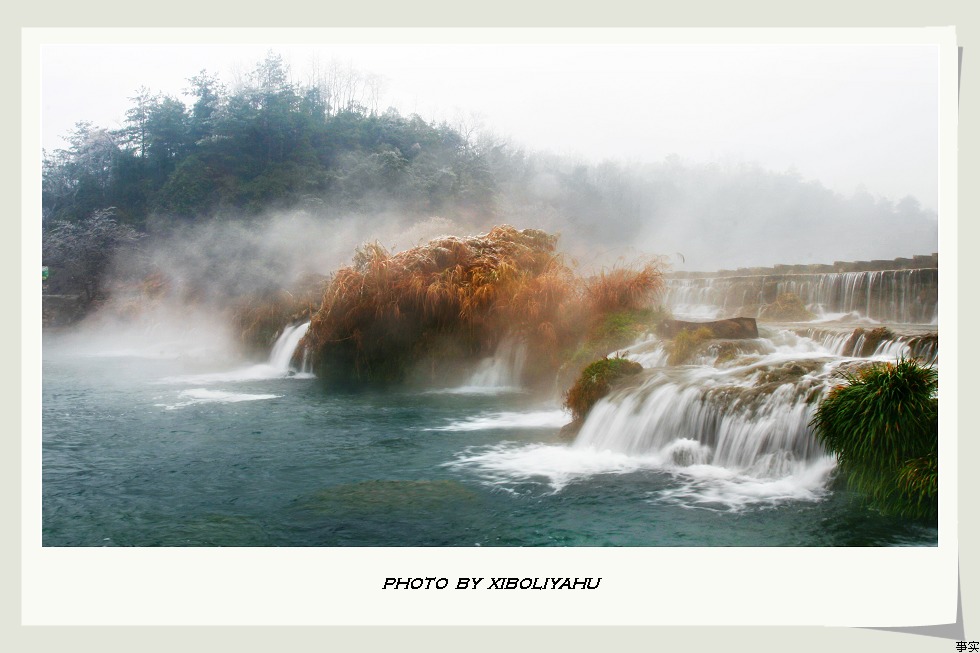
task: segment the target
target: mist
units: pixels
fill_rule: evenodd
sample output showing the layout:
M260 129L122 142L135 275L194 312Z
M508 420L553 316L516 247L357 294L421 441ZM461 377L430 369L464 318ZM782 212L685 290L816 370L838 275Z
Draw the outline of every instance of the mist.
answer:
M666 258L672 271L713 271L745 267L896 258L935 252L938 244L938 218L909 197L897 202L861 191L847 198L792 173L775 173L758 166L686 165L676 156L659 165L595 164L531 154L522 160L521 173L499 189L492 210L464 210L426 216L412 207L385 206L372 211L366 199L360 212L344 212L329 206L274 211L246 218L228 218L153 230L137 254L124 254L113 264L114 278L124 279L154 271L165 276L170 296L225 309L237 298L288 288L307 275L327 276L350 262L357 247L375 242L396 253L443 235L472 236L504 223L560 235L559 248L585 275L621 263L654 256Z
M794 172L773 172L758 164L692 164L675 155L658 164L633 164L609 161L593 165L565 158L537 155L528 157L526 185L503 200L508 213L527 220L537 227L562 233L562 247L588 266L601 268L617 258L650 255L667 256L674 271L713 271L746 267L894 258L935 252L938 245L938 220L935 212L924 210L911 195L897 200L873 196L863 188L846 197Z
M461 227L448 218L433 217L415 220L387 213L350 215L344 217L318 218L303 210L270 213L246 220L214 221L184 227L175 233L163 234L151 241L136 260L118 261L118 274L132 274L140 264L165 275L174 295L197 298L214 306L222 306L239 297L289 287L306 275L327 276L343 265L349 264L357 247L375 241L391 250L405 249L439 235L458 231Z
M344 63L298 71L276 50L229 76L194 67L181 86L155 86L155 68L142 58L135 91L115 121L76 122L60 148L44 153L41 169L42 419L40 496L43 546L420 547L609 546L930 546L938 541L938 446L939 295L936 136L936 48L887 46L484 46L363 47L378 56L403 57L397 81ZM921 515L858 503L859 486L842 492L847 460L813 426L824 405L870 376L895 373L900 383L918 373L921 417L880 469L887 496L907 495ZM53 73L44 102L70 108L71 103ZM897 424L884 406L863 411L865 424ZM98 97L98 75L125 71L128 63L93 70L86 93ZM906 396L902 387L865 386L878 398ZM481 118L454 111L456 101L488 110ZM407 85L425 101L383 96ZM48 58L45 75L70 68Z
M560 236L557 250L581 276L653 258L667 263L666 272L734 270L738 268L896 258L936 252L939 218L910 193L886 198L859 186L847 195L816 178L733 155L705 157L698 138L716 138L716 126L689 127L687 149L655 159L652 155L677 140L651 138L649 121L610 104L603 111L625 111L620 121L634 121L648 146L636 157L634 143L618 157L572 155L531 148L509 119L473 118L439 122L383 106L380 91L387 84L378 75L336 62L299 84L286 59L271 50L249 73L239 68L229 84L204 70L194 76L180 98L142 89L118 130L80 122L66 140L71 146L45 157L43 204L45 231L59 223L87 224L95 212L111 210L116 222L143 235L135 247L118 247L87 323L103 330L111 315L122 325L129 316L136 330L180 332L190 322L213 334L229 333L228 324L246 311L255 317L262 304L284 306L301 295L313 312L316 291L366 243L377 243L393 254L442 236L476 236L504 223ZM785 72L757 50L735 50L755 67L751 84L732 96L742 97L767 69L776 83L790 84ZM568 151L588 141L589 123L608 121L601 112L572 125L562 121ZM804 56L808 66L828 66L818 84L842 93L846 85L828 82L846 59L842 52L824 63ZM862 52L854 61L882 63L889 55L884 51ZM894 61L926 57L928 52L902 50ZM788 120L798 110L788 96L781 106ZM55 284L64 283L67 273L55 266ZM710 69L698 58L697 76ZM234 349L234 336L221 337ZM300 319L295 311L279 318Z
M268 213L245 220L214 221L184 226L178 230L151 234L136 247L120 250L111 263L108 279L109 297L70 331L62 333L48 343L78 351L98 352L111 356L137 352L149 358L180 358L196 366L230 363L248 354L233 326L233 317L243 302L258 301L292 291L311 279L322 283L341 266L349 265L357 247L374 242L396 252L440 236L467 230L448 218L434 217L411 219L390 213L323 218L298 209Z

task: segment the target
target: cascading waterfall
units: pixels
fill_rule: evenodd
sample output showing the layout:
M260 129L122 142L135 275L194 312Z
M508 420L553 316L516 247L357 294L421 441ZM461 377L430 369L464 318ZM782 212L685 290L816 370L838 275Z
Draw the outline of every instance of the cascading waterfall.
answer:
M815 274L786 274L687 279L668 279L665 303L678 315L709 318L735 314L757 316L760 306L773 302L782 293L791 293L800 297L809 309L820 315L843 315L852 314L877 321L913 324L935 324L937 320L938 269L933 268Z
M314 376L303 369L295 370L291 363L299 343L309 326L309 322L286 327L276 340L267 362L225 371L163 378L160 384L201 385L206 387L193 387L179 392L174 402L155 404L169 410L178 409L202 403L233 403L264 400L277 398L282 395L266 393L244 393L231 388L239 384L271 379L278 379L286 377L299 378L310 378Z
M667 341L654 337L630 346L628 357L644 365L644 373L600 401L590 411L570 449L584 455L601 456L618 455L677 476L676 484L658 493L657 500L680 502L684 505L738 510L747 505L792 500L817 500L828 492L828 477L837 464L816 439L809 424L822 398L842 379L835 373L843 366L852 369L863 360L894 361L898 356L915 357L927 365L937 362L938 336L918 327L902 335L886 329L816 327L760 328L760 339L706 342L687 365L669 366L666 361ZM735 349L735 356L720 357L723 345Z
M167 377L165 381L170 382L211 384L222 383L233 383L286 377L309 378L313 376L306 367L305 358L301 369L297 370L292 364L297 348L310 323L305 323L286 327L277 339L266 362L252 365L247 367L203 374L194 374L178 377Z
M506 336L498 344L493 354L481 360L461 385L428 390L427 393L442 394L495 394L518 393L523 391L522 384L527 356L527 345L525 341L513 336Z
M894 339L884 341L878 345L874 353L875 357L893 359L914 357L928 365L932 365L938 362L938 339L927 337L919 337L899 336Z
M287 375L290 371L302 373L306 372L306 358L304 354L302 368L297 370L291 368L291 363L300 341L309 328L310 322L307 322L285 328L276 341L269 357L268 364L277 371Z
M493 356L483 359L469 379L467 386L475 388L520 388L527 355L527 346L524 341L514 337L507 337L500 342Z
M820 361L816 368L787 383L765 382L767 365L759 364L720 370L705 366L692 366L677 370L653 370L641 385L617 393L601 401L592 409L575 442L574 447L617 451L633 455L656 455L667 466L711 465L757 477L783 477L814 463L825 464L826 453L814 439L809 424L818 400L830 385L826 361Z
M645 344L650 353L630 354L635 359L646 360L658 366L646 369L636 381L599 401L590 412L570 449L580 456L598 457L619 456L672 475L675 481L652 496L652 500L719 510L738 510L751 505L772 505L790 500L815 501L828 493L828 480L837 463L816 440L809 425L820 400L836 382L832 371L843 361L812 340L783 330L770 338L742 342L746 353L727 363L712 365L710 352L688 365L666 366L652 352L659 348L653 340Z
M869 354L870 357L892 360L899 358L916 358L924 365L932 365L938 362L938 338L937 333L899 334L887 331L885 335ZM824 349L837 356L846 357L860 357L870 333L867 329L842 330L829 328L812 327L795 329L798 335L814 340Z

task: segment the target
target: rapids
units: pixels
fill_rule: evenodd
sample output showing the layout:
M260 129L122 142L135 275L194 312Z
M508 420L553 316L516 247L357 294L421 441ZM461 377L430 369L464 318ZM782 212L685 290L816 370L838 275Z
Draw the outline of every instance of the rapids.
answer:
M569 418L556 397L542 398L522 390L519 382L529 363L521 341L504 339L495 355L477 363L462 385L345 393L326 390L312 374L289 363L305 357L295 349L308 325L286 327L266 360L244 365L209 359L192 346L193 356L139 357L140 346L121 347L122 338L89 344L46 335L43 353L43 543L52 546L773 546L936 545L936 527L874 515L834 482L835 461L816 443L808 426L817 402L837 380L835 369L890 358L920 342L937 342L898 330L867 359L843 353L856 327L817 323L810 325L763 325L758 340L706 343L688 365L667 366L663 341L650 335L630 346L628 355L647 369L596 405L573 441L558 434Z
M780 294L791 293L799 297L808 308L819 316L828 319L846 317L901 324L937 324L937 305L938 270L934 268L915 269L809 274L783 274L732 276L668 280L666 302L678 314L708 319L736 314L756 317L760 306L774 301Z

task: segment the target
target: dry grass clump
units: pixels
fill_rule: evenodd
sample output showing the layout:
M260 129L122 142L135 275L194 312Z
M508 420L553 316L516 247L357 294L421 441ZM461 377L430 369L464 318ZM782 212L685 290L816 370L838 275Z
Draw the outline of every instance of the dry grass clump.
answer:
M702 344L714 338L713 332L708 327L702 327L696 330L683 330L676 334L667 346L668 352L668 364L673 365L683 364L687 362L691 359Z
M808 310L799 296L793 293L781 293L775 301L760 308L758 314L760 320L774 322L797 322L813 320L816 316Z
M532 228L521 231L507 225L496 227L485 235L467 238L442 237L395 255L376 243L363 246L355 254L353 264L338 271L323 296L322 303L302 344L310 350L317 373L366 380L392 381L402 379L409 365L433 351L445 348L441 340L453 338L456 350L469 355L486 354L495 346L504 332L516 333L547 352L568 332L575 295L574 277L555 250L557 238Z
M630 267L617 267L607 271L605 270L585 281L585 298L591 313L600 316L614 312L637 311L647 308L653 299L664 290L663 271L664 265L660 259L646 262L638 269Z
M581 341L600 312L639 307L663 287L657 266L648 265L639 270L617 269L583 281L576 276L556 251L557 237L538 230L501 225L480 236L463 238L445 236L394 255L376 242L357 249L352 264L338 271L328 286L302 345L309 351L317 375L338 380L400 381L414 363L450 351L457 357L468 358L490 354L505 335L524 339L533 355L529 370L543 378L558 368L565 353Z

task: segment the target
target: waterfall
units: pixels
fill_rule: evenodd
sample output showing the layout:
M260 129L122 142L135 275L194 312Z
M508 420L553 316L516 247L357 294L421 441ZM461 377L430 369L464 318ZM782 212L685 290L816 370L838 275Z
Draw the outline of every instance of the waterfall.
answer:
M527 356L527 347L525 341L512 337L508 337L503 339L497 347L493 356L483 359L469 379L467 386L473 388L504 389L515 389L520 387Z
M193 374L176 377L168 377L163 381L170 382L201 384L234 383L286 377L301 378L311 378L315 376L307 369L305 352L302 369L297 370L290 364L300 341L305 334L310 323L305 323L286 327L277 339L266 362L224 371L201 374Z
M712 318L739 313L748 316L758 316L760 306L772 302L784 292L798 295L811 311L823 316L838 316L852 314L878 321L907 324L936 324L937 318L938 269L932 268L813 274L783 274L685 279L668 279L666 303L677 315Z
M619 452L634 456L657 456L665 466L678 468L694 465L710 465L759 478L777 478L798 472L813 464L825 465L827 454L814 438L809 425L818 402L831 383L829 360L817 359L804 368L790 370L792 378L783 383L773 379L773 371L787 370L793 363L779 363L771 356L772 365L761 363L727 369L697 366L673 370L652 370L641 385L622 390L597 403L588 416L574 444L578 448Z
M823 500L831 491L830 479L837 459L822 446L809 425L821 401L832 388L844 382L838 370L857 370L874 360L887 360L902 347L915 351L928 363L939 347L936 334L913 328L914 335L839 327L762 328L758 339L706 341L687 364L669 365L666 360L669 342L652 335L631 345L627 356L645 367L639 374L629 377L592 407L571 443L504 442L462 451L449 466L472 470L494 485L516 490L543 481L556 493L580 479L602 475L654 472L642 480L649 488L643 500L721 511L738 511L753 507ZM450 424L446 429L501 428L511 415L482 415L477 419ZM479 373L499 368L502 355L495 366L488 360ZM862 357L842 352L849 347L868 352Z
M671 341L649 334L626 348L626 355L645 369L623 381L589 410L570 444L505 442L462 452L450 465L474 470L495 485L515 488L544 481L556 492L584 477L651 471L644 500L725 511L800 501L822 501L829 493L837 459L820 444L810 425L822 399L846 378L840 372L855 372L874 362L894 362L897 357L914 357L929 366L939 357L936 318L938 277L934 267L863 272L816 272L667 280L666 303L675 315L690 318L758 315L759 309L784 293L793 293L824 319L798 325L762 325L757 338L734 340L715 339L702 343L685 364L668 365ZM512 342L502 343L493 357L484 360L471 378L472 385L507 385L518 381L521 355ZM476 425L488 424L488 416L481 416ZM452 424L456 430L470 424Z
M896 356L915 356L926 364L934 363L938 354L938 338L935 333L896 334L886 329L799 328L763 329L759 339L738 341L736 356L721 358L713 351L720 345L706 342L690 364L668 366L663 357L664 344L655 338L639 344L628 356L644 365L644 371L599 401L590 411L571 446L572 455L591 461L609 459L621 468L632 469L625 463L665 471L674 477L675 486L652 494L652 499L712 509L739 510L749 505L772 504L790 500L820 500L828 491L828 478L837 463L815 437L810 424L822 398L842 380L836 371L861 365L860 358L894 362Z
M657 455L667 466L712 465L760 477L781 476L822 461L827 455L813 437L809 424L820 400L833 385L840 382L833 372L850 359L861 358L892 362L899 357L914 357L929 366L938 360L938 338L935 333L897 334L887 330L818 328L766 330L762 339L739 341L739 355L729 363L717 364L713 344L707 342L692 364L672 367L666 365L662 342L655 338L642 343L628 356L646 367L642 381L611 394L593 406L578 435L574 446L635 456Z
M915 358L925 365L932 365L938 362L938 335L934 332L928 333L899 334L889 331L874 346L872 351L864 351L866 342L871 334L866 328L846 329L838 329L822 327L794 329L798 335L815 341L824 349L837 356L846 357L867 357L892 361L898 358Z
M292 371L307 372L305 369L291 370L291 362L301 339L307 332L310 322L286 327L275 342L269 358L268 363L275 371L286 374ZM304 368L305 366L305 355L304 357Z

